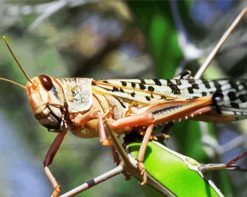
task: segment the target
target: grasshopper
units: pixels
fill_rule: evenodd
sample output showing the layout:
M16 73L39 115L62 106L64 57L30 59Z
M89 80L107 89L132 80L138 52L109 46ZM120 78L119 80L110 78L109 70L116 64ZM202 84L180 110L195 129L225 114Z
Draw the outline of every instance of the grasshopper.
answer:
M105 128L106 122L119 135L136 130L145 134L143 138L138 157L138 169L143 180L142 185L148 181L143 162L147 145L153 130L158 125L182 119L193 119L205 121L220 122L227 122L246 118L247 114L247 80L243 79L232 80L226 79L222 79L209 81L198 79L198 75L194 78L188 77L184 79L183 76L175 79L121 79L97 80L90 78L57 78L42 74L31 79L26 73L18 61L8 43L7 39L4 37L5 43L7 47L25 76L27 80L26 86L18 85L25 89L35 118L45 127L51 131L58 133L47 153L44 162L44 170L54 189L52 196L58 196L60 192L60 187L49 168L64 138L68 131L81 138L90 138L99 136L102 146L112 146L111 140L107 135ZM247 13L247 7L240 14L237 19L239 20ZM217 52L223 43L217 45L218 49L213 51L213 54ZM16 82L2 78L0 79L16 84ZM207 66L214 55L209 56Z

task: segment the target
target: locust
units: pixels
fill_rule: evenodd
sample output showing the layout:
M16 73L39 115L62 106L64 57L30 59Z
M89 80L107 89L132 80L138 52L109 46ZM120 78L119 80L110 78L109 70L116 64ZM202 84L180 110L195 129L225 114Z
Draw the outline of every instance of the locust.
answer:
M25 89L34 116L41 124L49 130L58 133L50 147L44 159L44 170L54 189L52 196L57 197L60 192L60 187L49 168L64 138L68 131L81 138L86 138L99 137L100 143L104 146L112 146L111 138L107 135L106 123L119 135L128 133L133 131L143 133L143 138L137 160L138 162L137 166L142 179L142 184L147 183L147 176L143 162L148 141L152 138L152 132L157 126L183 119L192 119L204 121L219 122L228 122L247 118L247 79L228 79L206 80L198 79L199 77L184 76L182 75L174 79L116 79L98 80L90 78L58 78L42 74L38 76L31 78L27 75L10 47L6 37L3 37L6 45L27 80L26 87L16 82L3 78L1 79L18 85ZM245 8L237 19L239 20L247 13L247 8ZM213 53L217 52L222 44L221 39ZM207 64L208 66L214 55L210 55Z

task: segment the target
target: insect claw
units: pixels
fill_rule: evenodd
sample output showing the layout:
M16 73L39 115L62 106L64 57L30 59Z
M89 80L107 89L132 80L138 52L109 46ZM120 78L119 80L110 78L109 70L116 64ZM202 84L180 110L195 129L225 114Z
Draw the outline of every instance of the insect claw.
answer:
M60 187L60 185L56 185L58 186L55 186L54 190L51 196L52 197L59 197L59 194L61 190Z
M147 176L145 171L144 174L142 177L143 181L139 184L143 186L144 185L147 183Z
M142 182L139 184L143 186L144 185L147 183L147 175L144 165L144 163L140 162L138 162L137 165L138 170L140 175L142 179Z
M156 141L159 139L155 136L150 136L150 140L153 141L151 140Z
M102 145L102 146L107 147L114 145L113 144L111 140L109 139L105 139L107 140L100 141Z

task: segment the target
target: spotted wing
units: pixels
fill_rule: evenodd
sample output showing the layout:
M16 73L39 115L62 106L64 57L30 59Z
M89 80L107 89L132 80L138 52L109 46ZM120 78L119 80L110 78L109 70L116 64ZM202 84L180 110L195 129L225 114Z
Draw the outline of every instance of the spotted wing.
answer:
M105 80L93 81L94 90L102 93L114 95L114 96L139 102L149 104L153 102L165 99L166 100L186 100L201 97L208 96L212 96L212 105L215 107L218 114L234 116L234 119L241 119L246 118L247 114L247 79L239 79L235 80L223 79L209 81L205 80L200 80L188 79L190 80L176 79L169 80L161 79L145 79L141 80L137 79L114 79L112 80Z
M202 96L206 96L215 91L216 87L215 89L213 82L204 81L200 80L180 80L176 79L172 80L156 79L141 79L143 80L135 79L112 79L106 80L93 81L94 89L96 91L113 95L119 97L143 103L147 103L154 102L160 100L184 100L193 98L197 98Z

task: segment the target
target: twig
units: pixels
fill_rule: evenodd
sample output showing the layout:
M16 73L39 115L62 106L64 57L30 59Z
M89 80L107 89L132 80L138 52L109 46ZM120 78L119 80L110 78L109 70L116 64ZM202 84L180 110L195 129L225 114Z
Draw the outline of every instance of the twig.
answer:
M203 64L197 72L195 76L194 75L194 79L199 79L210 64L215 56L221 48L224 43L229 37L230 35L235 29L241 21L246 14L247 12L247 7L245 7L226 31L220 39L213 50L211 52Z
M95 179L90 180L83 184L71 190L60 196L61 197L68 197L73 196L92 187L102 182L115 176L119 174L123 171L123 167L120 163L120 165L113 169L99 176L94 178Z

